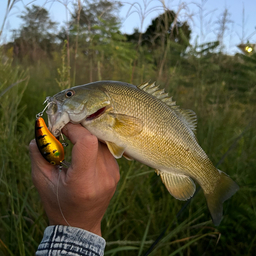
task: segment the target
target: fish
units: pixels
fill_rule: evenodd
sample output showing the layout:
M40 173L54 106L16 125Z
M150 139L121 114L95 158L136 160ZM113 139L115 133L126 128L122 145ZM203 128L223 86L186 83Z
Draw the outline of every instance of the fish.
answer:
M137 86L128 83L116 81L97 81L64 90L46 99L49 105L47 111L49 128L54 136L59 136L63 127L69 122L82 125L100 140L106 144L113 156L117 159L123 156L130 160L134 159L154 169L171 195L178 200L188 200L194 195L196 188L195 181L199 184L203 190L214 225L219 226L223 216L223 202L230 198L240 187L225 173L215 167L199 144L196 137L197 115L191 110L181 109L164 90L154 83L147 82Z
M50 132L43 118L41 117L37 117L35 123L35 138L37 146L41 154L45 159L47 161L53 165L61 165L64 159L64 148L60 141Z

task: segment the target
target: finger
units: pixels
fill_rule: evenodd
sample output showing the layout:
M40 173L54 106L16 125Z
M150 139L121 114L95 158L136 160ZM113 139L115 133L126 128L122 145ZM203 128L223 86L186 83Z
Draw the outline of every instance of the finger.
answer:
M109 150L106 144L99 142L99 146L100 150L104 156L104 163L105 165L111 167L109 168L108 169L108 173L112 175L115 179L118 182L120 178L119 168L118 164L116 160Z
M63 134L70 140L72 144L74 144L79 140L81 136L90 135L92 135L88 130L79 124L75 124L70 123L66 124L62 130Z
M50 164L44 159L39 150L36 143L35 139L34 139L30 142L29 147L29 151L32 164L34 164L43 168L48 168Z
M72 152L72 161L71 166L73 170L74 168L79 176L79 172L83 172L89 168L91 168L96 165L97 158L98 152L98 139L82 126L69 123L63 128L63 133L67 136L74 145Z

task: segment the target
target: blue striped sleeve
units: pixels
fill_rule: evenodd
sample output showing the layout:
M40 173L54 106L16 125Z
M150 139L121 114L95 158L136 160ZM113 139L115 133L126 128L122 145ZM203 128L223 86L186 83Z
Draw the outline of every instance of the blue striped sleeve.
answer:
M79 256L77 255L104 256L104 250L106 242L103 238L95 234L85 230L78 228L59 225L54 226L50 226L45 229L43 238L37 249L36 256L56 256L62 255Z

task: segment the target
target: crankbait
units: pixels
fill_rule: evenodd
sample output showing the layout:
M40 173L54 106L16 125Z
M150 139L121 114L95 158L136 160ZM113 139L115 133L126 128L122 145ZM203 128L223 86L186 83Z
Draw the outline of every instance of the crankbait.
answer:
M61 165L64 159L64 149L62 144L49 130L46 125L44 120L41 116L42 112L38 114L36 119L35 126L35 137L38 148L43 157L50 163L54 165Z

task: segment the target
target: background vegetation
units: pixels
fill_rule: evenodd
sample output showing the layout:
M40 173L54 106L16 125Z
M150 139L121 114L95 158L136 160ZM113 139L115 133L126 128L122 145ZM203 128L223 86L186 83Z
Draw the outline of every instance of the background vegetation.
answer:
M188 206L179 212L185 203L172 198L153 170L137 162L129 162L123 159L119 161L121 177L116 193L103 220L103 235L107 242L105 255L148 255L147 251L154 242L159 241L149 255L254 255L256 248L256 171L256 123L256 54L230 56L223 53L223 35L225 31L225 18L219 18L223 25L218 32L219 41L198 45L190 45L191 29L187 22L179 21L179 13L163 8L163 12L151 24L143 34L138 29L131 35L121 34L119 19L114 15L120 4L103 0L82 2L78 1L74 7L72 19L56 34L56 24L51 20L47 9L34 5L26 8L21 15L23 22L19 30L13 32L13 41L0 47L0 255L33 255L42 238L44 229L47 225L47 220L30 177L30 164L28 152L28 143L33 139L35 115L42 110L45 97L54 94L64 88L97 80L118 80L136 84L149 80L155 80L172 95L180 107L192 109L198 114L198 141L213 162L222 170L229 174L240 185L240 190L224 204L224 217L220 227L213 227L202 191L199 191ZM8 8L12 8L15 1L8 0Z

